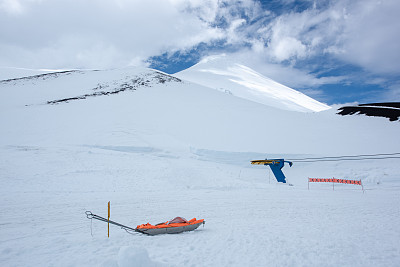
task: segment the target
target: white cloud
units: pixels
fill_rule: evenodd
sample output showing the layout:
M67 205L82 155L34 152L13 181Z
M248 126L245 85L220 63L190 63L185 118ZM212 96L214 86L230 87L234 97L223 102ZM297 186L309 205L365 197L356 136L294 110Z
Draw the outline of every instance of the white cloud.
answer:
M242 40L237 33L239 27L245 24L246 22L246 20L242 19L237 19L232 21L229 27L226 31L227 42L230 43L238 43L242 41Z
M0 42L0 65L7 66L44 67L53 68L80 67L99 68L126 65L132 62L144 61L149 57L168 50L187 49L202 42L210 42L224 37L223 32L197 17L185 12L180 11L177 7L163 0L129 1L86 1L70 0L68 1L29 1L21 2L22 7L25 11L17 17L0 14L0 34L2 38Z
M316 77L316 74L312 74L308 69L297 69L292 66L286 66L278 63L268 62L266 60L267 56L261 56L253 51L253 49L248 49L226 56L233 59L230 60L235 60L257 71L265 76L290 87L304 91L306 89L312 92L320 94L322 92L315 89L310 89L310 87L316 87L327 84L333 84L346 81L351 78L346 76L336 76Z
M143 0L139 1L117 0L112 1L100 0L91 0L87 1L73 0L48 1L44 0L3 0L0 12L0 34L2 38L0 42L0 66L13 66L57 68L73 68L80 67L93 68L114 67L126 65L134 62L145 62L149 57L170 51L187 50L201 43L209 43L219 40L224 40L228 43L240 43L245 39L241 35L240 27L247 22L240 17L243 12L252 16L261 10L259 4L251 0ZM215 25L219 19L224 19L228 26L220 27ZM5 15L13 10L24 10L17 16Z
M400 2L396 0L387 0L383 1L365 0L351 5L351 10L346 21L345 29L342 35L344 52L340 55L342 59L358 65L375 73L383 73L400 74L400 51L399 47L400 39Z
M384 101L394 102L393 101L393 99L400 99L400 82L397 82L389 86L389 90L388 91L384 93L383 100Z
M269 49L272 55L278 62L282 61L287 60L294 57L298 58L302 58L305 57L306 53L306 46L300 41L292 37L284 37L282 38L274 38L272 42L269 45Z
M337 5L326 9L320 10L315 8L306 10L299 13L291 12L280 16L276 18L270 23L266 25L259 31L266 44L266 49L272 60L279 62L291 59L293 60L306 58L315 56L324 52L327 47L335 48L338 41L337 36L343 31L343 19L346 12L340 10L339 5Z
M23 12L23 9L21 4L19 0L1 0L0 3L0 11L2 10L7 13L12 14L19 14Z
M396 0L362 0L356 1L341 0L333 2L323 9L309 9L299 13L291 12L280 16L263 28L264 38L268 44L267 51L273 59L279 62L284 60L318 56L328 53L333 55L342 61L357 65L373 73L394 74L400 74L400 52L399 48L400 38L400 2Z
M218 5L219 7L219 1L217 0L169 0L173 5L181 11L193 14L200 18L202 20L206 22L213 22L215 19L217 15L219 10Z

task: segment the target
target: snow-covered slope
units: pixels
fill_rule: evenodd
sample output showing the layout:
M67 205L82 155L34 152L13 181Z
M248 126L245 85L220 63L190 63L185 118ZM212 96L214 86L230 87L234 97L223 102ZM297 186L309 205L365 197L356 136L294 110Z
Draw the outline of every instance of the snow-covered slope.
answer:
M269 106L275 107L280 109L307 112L317 112L330 109L330 107L311 98L298 91L292 89L268 78L253 70L241 64L236 63L230 60L223 55L207 57L192 67L175 74L175 76L183 79L232 94L236 96Z
M153 146L170 146L172 138L185 149L194 148L227 151L306 154L321 153L368 153L376 150L391 151L397 137L390 132L399 127L378 119L373 121L369 118L344 118L336 115L334 110L316 113L309 113L286 111L254 102L189 82L183 82L178 78L159 72L142 68L128 68L120 70L96 71L72 71L42 75L0 82L1 90L2 136L0 144L20 144L26 142L44 141L43 135L49 135L45 142L58 143L62 140L67 143L84 144L132 144L142 140L142 145L149 144ZM376 135L385 133L388 137L380 142L365 142L374 139ZM116 129L122 129L119 137L110 139L111 134L116 135ZM141 133L132 135L131 131ZM371 131L372 124L375 130ZM160 137L150 138L156 135Z
M399 204L399 168L398 159L337 162L297 163L283 170L292 186L276 184L264 166L251 166L249 160L267 158L289 158L400 152L398 139L400 124L385 119L356 116L341 117L333 109L315 113L288 111L269 106L176 78L157 71L140 67L101 71L70 71L0 82L0 201L2 205L0 235L0 262L5 266L128 266L140 263L144 266L322 266L397 266L400 262L399 249L400 217L395 211ZM110 226L110 239L107 238L107 224L86 220L84 212L89 210L101 216L107 216L107 201L111 201L111 219L129 226L166 221L176 216L205 218L206 227L183 234L152 237L128 234L117 227ZM336 185L334 192L328 184L312 184L307 191L307 177L333 177L339 178L362 179L366 191L364 195L358 186Z
M14 79L17 78L32 76L39 75L52 72L61 72L66 70L59 70L39 69L18 68L4 67L0 67L0 80Z

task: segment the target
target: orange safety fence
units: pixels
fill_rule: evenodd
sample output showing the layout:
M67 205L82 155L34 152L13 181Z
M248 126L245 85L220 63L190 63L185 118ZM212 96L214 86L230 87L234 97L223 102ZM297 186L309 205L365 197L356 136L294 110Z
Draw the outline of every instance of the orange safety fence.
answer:
M345 179L327 178L309 178L309 182L323 182L336 183L353 184L358 185L362 185L361 180L349 180Z

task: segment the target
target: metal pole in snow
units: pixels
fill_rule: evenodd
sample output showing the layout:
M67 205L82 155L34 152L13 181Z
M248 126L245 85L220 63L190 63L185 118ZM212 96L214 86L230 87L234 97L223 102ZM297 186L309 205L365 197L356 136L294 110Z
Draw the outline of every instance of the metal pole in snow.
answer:
M270 178L271 170L269 168L269 185L270 183Z
M309 189L309 184L310 180L308 176L308 191Z
M363 194L364 194L364 190L363 185L361 180L360 178L360 183L362 187Z

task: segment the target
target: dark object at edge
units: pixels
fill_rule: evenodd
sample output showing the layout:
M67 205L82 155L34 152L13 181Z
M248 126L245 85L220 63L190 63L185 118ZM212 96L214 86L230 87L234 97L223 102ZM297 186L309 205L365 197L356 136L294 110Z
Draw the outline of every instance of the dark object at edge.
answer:
M363 114L369 116L379 117L383 117L387 118L391 121L395 121L399 120L400 114L400 102L391 102L389 103L377 103L365 104L361 104L357 106L347 106L339 108L337 114L343 115Z

